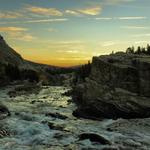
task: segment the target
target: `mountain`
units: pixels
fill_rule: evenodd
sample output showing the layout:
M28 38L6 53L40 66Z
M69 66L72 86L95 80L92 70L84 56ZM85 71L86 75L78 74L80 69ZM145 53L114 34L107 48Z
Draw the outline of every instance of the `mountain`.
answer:
M56 85L62 84L62 80L65 78L66 79L68 79L68 74L73 72L73 71L77 69L73 67L71 68L65 68L48 65L36 63L31 61L26 60L18 53L12 48L10 47L1 35L0 36L0 85L3 85L3 83L8 83L11 81L18 80L22 80L41 81L47 84L48 83L50 83ZM63 75L62 77L62 74L65 74L65 76ZM67 77L66 75L67 73Z
M21 65L25 62L24 61L20 54L19 54L14 50L10 47L9 46L5 41L3 37L0 35L0 63L5 64Z

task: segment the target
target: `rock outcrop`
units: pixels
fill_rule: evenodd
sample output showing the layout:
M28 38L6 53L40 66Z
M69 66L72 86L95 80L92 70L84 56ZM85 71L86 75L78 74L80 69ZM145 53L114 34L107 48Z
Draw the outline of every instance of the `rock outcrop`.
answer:
M75 112L76 116L79 116L89 118L103 118L101 117L108 118L141 118L150 117L150 56L120 53L116 53L118 54L114 54L97 57L94 57L92 63L92 69L90 75L86 80L86 82L77 86L74 90L75 96L75 100L78 104L78 108Z

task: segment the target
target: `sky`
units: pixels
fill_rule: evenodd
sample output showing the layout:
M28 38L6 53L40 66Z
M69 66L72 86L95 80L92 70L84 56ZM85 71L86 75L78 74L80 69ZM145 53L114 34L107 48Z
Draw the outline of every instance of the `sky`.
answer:
M87 63L94 56L109 54L113 51L121 51L132 45L136 47L139 45L144 46L150 42L150 0L0 0L0 33L5 39L11 47L12 47L26 59L36 62L58 66L72 66Z

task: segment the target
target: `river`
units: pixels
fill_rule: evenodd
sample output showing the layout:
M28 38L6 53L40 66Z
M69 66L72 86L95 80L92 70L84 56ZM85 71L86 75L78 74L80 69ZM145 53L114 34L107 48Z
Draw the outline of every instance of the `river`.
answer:
M62 94L66 92L71 88L60 86L62 87L54 86L43 86L38 94L23 95L14 97L9 97L8 92L14 88L13 86L9 86L0 90L0 103L1 103L8 107L12 115L4 119L0 120L0 135L2 134L4 136L0 136L0 150L81 150L130 150L134 149L145 150L150 150L150 119L143 119L139 120L137 119L129 120L119 119L117 120L105 119L101 121L97 121L86 119L78 119L72 115L73 110L76 108L75 104L71 102L71 97ZM88 138L80 139L80 136L85 133L90 133L102 136L102 137L110 142L110 144L103 144L97 141L93 141Z

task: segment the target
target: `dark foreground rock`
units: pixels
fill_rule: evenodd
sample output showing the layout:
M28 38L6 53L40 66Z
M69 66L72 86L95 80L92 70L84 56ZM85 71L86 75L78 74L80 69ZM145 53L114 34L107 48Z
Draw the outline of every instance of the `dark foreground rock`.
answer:
M107 145L111 145L111 142L106 139L103 137L97 134L93 133L84 133L79 136L79 140L84 140L88 139L92 142L101 143L99 144Z
M86 117L93 118L91 117L100 118L114 118L112 119L121 118L143 118L150 117L150 56L135 55L120 53L117 54L108 55L106 56L94 57L92 63L92 67L90 75L83 84L77 85L74 89L74 99L78 105L78 109L76 113L82 117Z
M0 120L5 118L6 117L11 115L11 114L7 107L1 104L0 105Z
M8 94L10 97L14 97L24 95L34 94L38 94L38 93L41 89L39 85L35 83L25 83L22 85L20 85L16 87L12 90L8 92Z
M62 119L63 120L69 118L66 116L61 114L56 112L57 113L48 112L50 113L47 113L44 115L52 117L56 119L57 118L58 119Z

